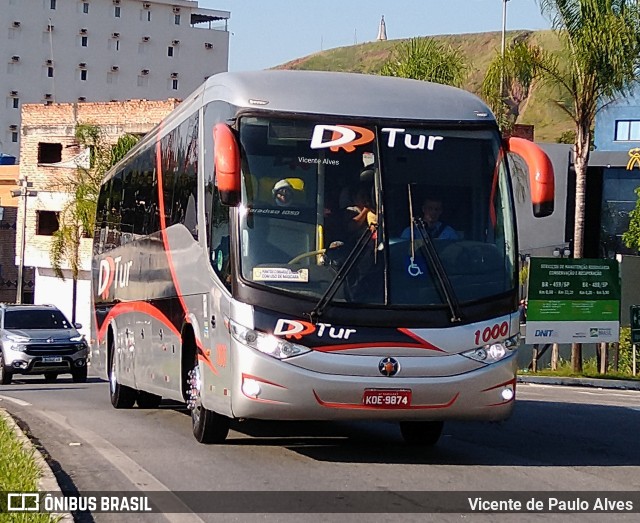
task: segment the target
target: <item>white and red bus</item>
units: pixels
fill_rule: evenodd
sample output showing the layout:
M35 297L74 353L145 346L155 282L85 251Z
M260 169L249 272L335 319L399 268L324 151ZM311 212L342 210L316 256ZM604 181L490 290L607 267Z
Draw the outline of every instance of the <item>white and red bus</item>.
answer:
M184 401L191 410L194 436L201 442L223 442L233 419L298 420L397 420L407 443L436 444L445 420L502 420L511 414L515 397L516 350L519 342L518 299L518 244L507 153L523 156L530 172L534 214L544 217L553 211L553 173L547 157L534 143L518 139L503 141L494 117L480 98L456 88L404 79L354 74L290 71L223 73L209 78L106 175L100 191L94 245L93 279L96 341L91 351L91 367L109 380L111 401L115 408L156 407L162 398ZM435 200L438 226L435 231L424 205Z

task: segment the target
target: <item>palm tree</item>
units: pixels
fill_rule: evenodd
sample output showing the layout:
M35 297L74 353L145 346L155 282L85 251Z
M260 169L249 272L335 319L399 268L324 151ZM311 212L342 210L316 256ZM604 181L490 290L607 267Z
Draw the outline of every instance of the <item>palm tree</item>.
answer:
M428 38L413 38L402 42L395 46L388 60L383 64L380 74L386 76L391 76L428 81L460 87L466 78L468 68L464 56L460 50Z
M77 286L81 263L80 251L82 238L87 234L92 234L95 227L95 217L100 185L105 174L111 166L118 162L138 140L136 136L129 134L122 135L113 146L108 143L102 128L91 124L81 124L76 127L75 137L78 143L90 149L91 155L90 168L78 167L73 174L57 185L65 192L69 193L70 198L59 215L59 228L53 235L50 250L51 263L55 274L64 281L63 264L68 264L72 278L72 323L76 321Z
M539 0L542 13L549 18L562 43L561 52L565 59L560 61L559 55L529 44L519 49L516 57L519 62L518 67L508 62L514 57L505 54L504 70L528 70L532 78L547 83L558 90L559 96L555 102L575 123L574 162L576 178L575 211L573 245L575 258L583 258L586 177L590 150L592 145L592 128L597 111L602 104L622 95L629 94L637 82L640 62L640 10L637 0ZM572 344L572 365L574 372L582 371L581 344Z

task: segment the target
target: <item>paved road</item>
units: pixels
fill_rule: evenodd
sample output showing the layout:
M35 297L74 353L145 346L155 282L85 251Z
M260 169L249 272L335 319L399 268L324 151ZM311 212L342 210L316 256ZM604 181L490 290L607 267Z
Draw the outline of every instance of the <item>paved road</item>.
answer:
M247 422L234 424L227 443L220 446L199 445L191 435L189 414L178 404L164 404L157 410L114 410L109 403L107 383L92 378L87 384L75 384L63 377L55 384L47 384L39 377L18 378L14 384L0 388L0 404L24 424L51 457L57 475L65 492L113 490L128 491L231 491L231 496L251 491L436 491L456 490L482 493L488 491L640 491L640 392L518 384L518 403L513 418L501 424L449 422L437 447L429 450L404 446L396 425L381 423L283 423ZM460 521L460 514L381 514L305 515L304 521ZM248 514L166 514L166 521L247 521L256 517ZM135 516L80 513L77 521L160 521L159 515ZM637 520L637 514L585 514L555 516L567 521ZM476 521L542 521L544 514L482 515L463 515ZM258 517L263 521L301 521L299 514L269 514Z

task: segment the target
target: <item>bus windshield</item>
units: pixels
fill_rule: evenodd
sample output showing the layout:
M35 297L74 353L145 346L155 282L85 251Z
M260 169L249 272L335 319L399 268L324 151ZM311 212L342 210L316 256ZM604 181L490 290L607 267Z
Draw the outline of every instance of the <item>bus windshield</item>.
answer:
M398 125L390 122L297 119L246 117L240 119L240 140L243 153L242 201L239 210L239 238L241 277L252 284L319 300L338 277L339 288L332 295L332 303L371 304L404 307L444 306L452 300L461 304L484 299L514 290L516 283L516 243L511 191L498 133L494 129Z

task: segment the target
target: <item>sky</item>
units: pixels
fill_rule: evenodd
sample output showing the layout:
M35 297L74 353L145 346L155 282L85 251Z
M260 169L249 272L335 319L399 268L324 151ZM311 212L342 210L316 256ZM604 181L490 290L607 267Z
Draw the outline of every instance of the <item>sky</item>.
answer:
M229 21L230 41L229 71L236 71L265 69L324 50L376 40L381 16L384 15L388 40L434 35L502 31L503 0L198 0L200 7L230 11L232 16ZM549 29L550 23L541 15L537 0L507 0L506 30L525 29Z

